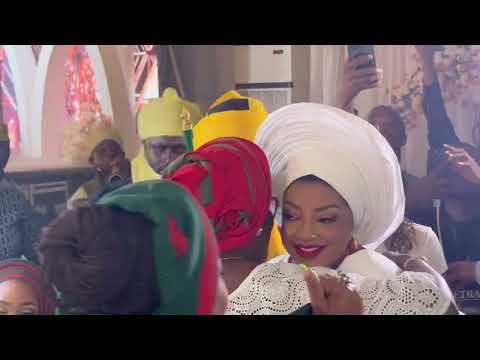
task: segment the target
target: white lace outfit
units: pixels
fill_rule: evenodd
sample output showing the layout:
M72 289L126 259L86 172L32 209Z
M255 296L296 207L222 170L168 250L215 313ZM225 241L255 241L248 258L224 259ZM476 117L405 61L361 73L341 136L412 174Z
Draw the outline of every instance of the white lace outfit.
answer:
M305 176L312 175L330 185L348 203L353 215L352 237L369 250L360 251L346 258L338 269L350 276L352 284L362 297L365 314L437 314L444 313L450 304L450 299L440 291L430 275L419 273L400 273L400 269L388 259L373 251L395 232L404 219L405 199L400 167L397 157L386 140L372 125L360 118L339 109L319 104L301 103L286 106L270 114L257 131L256 141L268 158L272 180L272 195L280 201L276 222L281 225L284 193L293 182ZM228 314L289 314L310 302L308 291L297 265L289 264L287 255L256 268L229 298ZM318 273L335 271L316 267Z
M398 315L402 314L421 315L437 315L444 314L450 306L450 299L437 287L433 278L428 274L422 273L404 272L398 275L393 274L386 277L367 277L357 274L346 274L349 278L352 286L359 294L363 302L363 315ZM257 267L237 289L229 297L229 303L226 313L228 315L286 315L291 313L310 302L308 290L302 273L296 264L280 263L266 263ZM329 274L337 277L339 272L324 267L311 268L319 275Z

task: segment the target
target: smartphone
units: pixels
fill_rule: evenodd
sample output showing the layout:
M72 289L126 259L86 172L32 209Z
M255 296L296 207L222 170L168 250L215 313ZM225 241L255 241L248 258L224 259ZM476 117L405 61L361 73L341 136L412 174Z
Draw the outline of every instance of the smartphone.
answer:
M347 45L348 55L348 57L349 61L350 61L358 57L358 56L371 54L373 58L367 63L359 66L358 65L357 69L372 67L376 67L376 64L374 50L374 45Z

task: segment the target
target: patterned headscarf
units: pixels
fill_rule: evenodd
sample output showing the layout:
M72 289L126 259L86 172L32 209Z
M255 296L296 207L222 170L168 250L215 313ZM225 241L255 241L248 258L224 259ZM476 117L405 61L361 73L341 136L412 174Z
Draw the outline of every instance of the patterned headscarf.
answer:
M155 310L153 314L197 314L204 315L212 312L217 289L218 273L218 252L214 234L202 207L185 188L172 182L163 180L153 180L127 186L106 195L97 203L111 207L117 207L129 212L140 214L153 223L153 248L154 254L157 286L161 294L161 303L159 308Z
M175 161L165 170L164 177L187 187L204 206L207 214L213 224L221 253L240 249L253 240L267 217L271 200L271 180L267 160L260 148L250 141L237 138L219 138L202 146L197 150L186 154Z
M44 282L41 271L39 267L23 259L9 259L7 260L0 261L0 283L11 280L20 281L32 287L39 303L39 315L53 315L55 306L55 297L53 288L51 288Z

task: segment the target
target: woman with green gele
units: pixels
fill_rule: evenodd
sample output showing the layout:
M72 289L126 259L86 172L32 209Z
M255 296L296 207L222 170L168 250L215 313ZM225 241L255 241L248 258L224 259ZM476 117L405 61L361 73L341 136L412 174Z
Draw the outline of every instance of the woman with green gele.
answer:
M50 224L44 231L40 246L43 269L47 278L61 293L61 304L64 309L79 308L90 314L179 314L194 315L223 314L226 304L227 291L220 273L221 269L215 237L202 207L184 187L169 181L160 180L144 182L123 187L104 196L97 204L69 211Z

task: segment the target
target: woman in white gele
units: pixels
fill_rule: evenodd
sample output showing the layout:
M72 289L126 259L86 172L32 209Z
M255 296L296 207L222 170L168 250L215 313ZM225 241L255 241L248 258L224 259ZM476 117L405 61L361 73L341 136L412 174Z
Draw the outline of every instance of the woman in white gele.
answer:
M319 104L303 103L285 107L271 114L258 131L256 141L268 157L272 178L272 194L280 203L278 222L281 226L282 240L289 254L272 259L270 263L259 266L231 296L227 313L291 313L310 302L310 291L314 313L344 313L385 314L406 313L437 314L456 311L450 292L441 277L426 263L419 259L411 259L402 265L404 272L394 263L374 250L394 232L403 220L405 204L400 167L395 154L384 138L374 127L363 120L342 110ZM311 268L303 275L296 264L304 264ZM413 298L401 296L406 291ZM334 276L325 280L324 275ZM340 281L335 280L341 274Z

